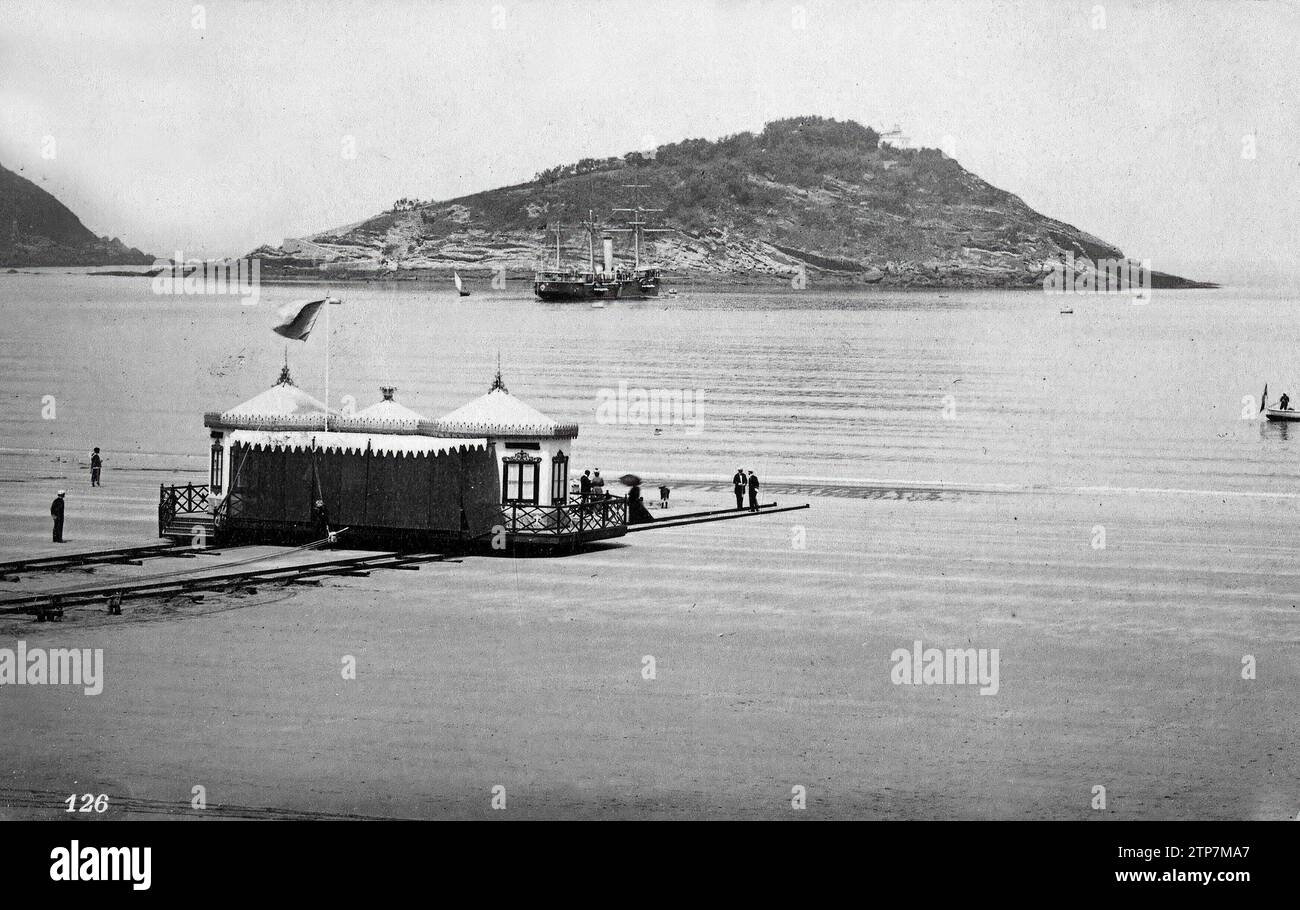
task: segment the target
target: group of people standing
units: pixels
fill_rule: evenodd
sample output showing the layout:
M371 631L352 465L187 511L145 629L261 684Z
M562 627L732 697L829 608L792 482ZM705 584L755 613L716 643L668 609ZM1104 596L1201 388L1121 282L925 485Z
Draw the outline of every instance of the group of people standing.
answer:
M579 482L579 491L583 501L594 498L602 498L606 495L605 482L599 470L595 468L594 477L591 470L585 470Z
M758 501L759 479L752 470L747 472L742 468L738 468L733 478L733 484L737 510L745 508L745 495L748 490L749 511L759 511Z

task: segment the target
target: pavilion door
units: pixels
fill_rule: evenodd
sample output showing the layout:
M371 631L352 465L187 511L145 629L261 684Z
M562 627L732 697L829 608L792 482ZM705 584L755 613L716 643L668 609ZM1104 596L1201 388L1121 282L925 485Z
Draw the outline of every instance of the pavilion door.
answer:
M568 456L559 450L552 460L551 493L551 504L563 504L567 502L568 488Z

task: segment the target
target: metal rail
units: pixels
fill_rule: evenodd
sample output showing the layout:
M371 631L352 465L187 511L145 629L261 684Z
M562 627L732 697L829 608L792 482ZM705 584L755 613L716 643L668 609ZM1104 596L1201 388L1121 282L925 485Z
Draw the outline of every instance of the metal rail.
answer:
M167 543L105 550L53 555L0 563L0 577L13 573L37 570L51 570L76 567L88 565L129 563L133 560L166 556L183 556L187 553L192 555L201 552L212 552L196 550L190 546Z
M218 590L241 584L295 582L333 575L363 575L371 570L390 568L415 568L420 563L445 560L444 554L426 553L409 554L382 553L292 566L283 566L197 577L156 580L119 581L62 592L55 591L27 594L20 597L0 600L0 614L33 613L40 615L51 609L59 613L66 607L89 604L111 599L120 607L121 600L150 596L171 595L207 590Z

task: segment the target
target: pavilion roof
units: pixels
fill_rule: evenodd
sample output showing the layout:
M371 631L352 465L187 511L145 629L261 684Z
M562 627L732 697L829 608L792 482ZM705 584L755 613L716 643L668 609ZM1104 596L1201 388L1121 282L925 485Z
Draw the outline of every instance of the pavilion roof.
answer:
M430 432L446 436L520 437L527 436L572 438L578 435L577 424L562 424L515 397L503 388L495 386L488 393L426 425Z
M281 372L279 380L275 385L250 399L222 412L211 412L205 415L205 425L211 427L242 428L309 428L323 425L326 412L325 404L293 384L287 365Z

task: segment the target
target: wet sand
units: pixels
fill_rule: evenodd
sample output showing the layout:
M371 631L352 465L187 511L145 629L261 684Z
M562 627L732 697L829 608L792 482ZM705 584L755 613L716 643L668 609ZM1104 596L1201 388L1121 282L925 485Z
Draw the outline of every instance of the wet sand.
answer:
M769 488L781 505L812 502L810 511L636 534L574 557L512 560L486 557L242 594L127 603L124 617L77 609L59 626L0 616L2 646L104 648L105 685L98 697L64 685L0 687L0 818L58 818L71 793L108 793L114 817L1047 818L1294 818L1300 808L1298 718L1300 582L1289 535L1297 505L1287 497L1176 493L857 488L795 494ZM70 466L69 549L153 542L158 472L130 469L108 473L93 499ZM0 492L1 559L53 550L45 510L58 470L10 460ZM998 648L1001 688L992 696L963 685L893 685L890 653L919 639L928 647ZM730 505L726 488L684 485L673 490L674 513ZM58 575L59 583L171 568L160 561ZM194 786L206 787L208 810L189 809ZM795 785L807 787L807 811L790 808ZM1241 679L1241 659L1255 656L1259 678ZM1106 787L1106 810L1090 809L1095 785ZM496 785L506 787L505 812L490 808ZM356 657L356 680L342 679L342 660ZM38 584L30 579L0 585L3 593ZM1106 528L1106 549L1092 547L1098 524ZM654 656L655 679L642 678L645 656Z

